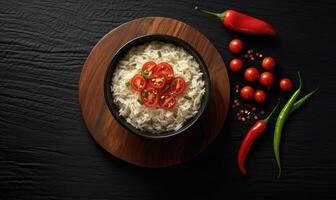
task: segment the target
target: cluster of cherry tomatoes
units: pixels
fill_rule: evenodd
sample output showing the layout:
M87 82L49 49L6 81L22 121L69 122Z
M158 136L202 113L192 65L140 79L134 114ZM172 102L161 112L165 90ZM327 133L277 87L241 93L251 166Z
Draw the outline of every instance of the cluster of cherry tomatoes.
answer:
M174 71L171 65L165 62L157 64L153 61L148 61L142 66L141 73L136 75L131 79L130 84L133 90L140 93L140 98L139 102L144 105L151 108L161 108L167 110L171 110L175 107L176 103L176 97L182 95L185 90L186 86L184 79L181 77L174 77Z
M247 82L251 83L255 83L259 82L260 85L266 88L270 88L274 82L274 77L271 71L275 68L276 64L275 60L271 57L266 57L261 61L261 66L265 71L261 73L257 68L253 67L248 67L244 72L244 78ZM257 103L261 103L265 102L266 98L266 94L264 90L260 89L255 91L252 86L246 85L240 91L240 95L243 100L248 101L254 99ZM240 53L243 49L243 42L238 39L233 39L229 44L229 49L232 53L236 54ZM238 58L233 58L230 63L230 69L234 72L238 72L242 70L244 64L242 59ZM286 91L290 91L292 88L292 82L289 78L284 78L279 82L279 86L281 90Z

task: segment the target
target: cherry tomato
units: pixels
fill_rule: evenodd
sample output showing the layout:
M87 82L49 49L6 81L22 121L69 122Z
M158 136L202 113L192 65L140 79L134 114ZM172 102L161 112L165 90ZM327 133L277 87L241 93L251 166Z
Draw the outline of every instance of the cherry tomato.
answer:
M255 93L253 88L250 86L245 86L241 89L240 94L241 98L246 101L250 100L254 98L254 93Z
M259 70L253 67L249 67L251 68L247 68L244 73L244 77L246 81L251 82L256 82L259 78L260 75Z
M150 77L148 81L149 84L148 85L154 88L159 89L164 87L166 82L165 75L162 73L157 72L153 73Z
M261 65L263 69L267 70L271 70L274 69L275 65L276 65L275 60L271 57L265 57L262 61Z
M166 94L161 95L159 102L160 107L163 109L167 110L171 110L175 107L176 103L176 99L173 95L169 93L164 93Z
M232 40L229 44L229 49L232 53L236 53L236 54L241 52L243 48L243 42L239 39L236 39Z
M243 66L243 61L241 59L235 58L236 59L232 59L230 63L230 69L235 72L239 72Z
M146 81L140 74L136 74L131 80L131 85L132 89L139 92L143 90L146 86Z
M291 80L289 78L285 78L281 80L279 84L281 90L285 91L289 91L291 90L293 85Z
M173 78L174 77L174 73L173 69L171 65L165 62L161 62L163 63L160 63L155 67L154 72L159 72L165 75L167 81L168 80L169 80Z
M182 94L185 90L186 87L184 79L181 77L176 77L171 81L170 86L170 90L173 94L177 96Z
M144 64L142 67L142 71L147 74L153 71L153 69L157 66L155 62L153 61L149 61L145 63Z
M264 103L266 99L266 93L262 90L256 90L254 97L255 101L258 103Z
M140 97L141 95L141 100L145 106L150 107L156 107L159 101L159 99L157 91L153 88L147 88L142 91Z
M266 87L270 87L273 83L274 81L274 77L272 73L270 72L263 72L260 76L259 83L260 81L260 84Z

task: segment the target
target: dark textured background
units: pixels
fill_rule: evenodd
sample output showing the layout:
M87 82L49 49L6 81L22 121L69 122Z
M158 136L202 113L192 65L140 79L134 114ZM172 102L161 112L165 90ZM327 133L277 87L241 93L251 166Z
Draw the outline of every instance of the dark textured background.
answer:
M124 1L120 0L90 1L10 1L0 1L0 199L193 199L226 199L230 197L268 198L295 197L307 199L317 195L322 199L336 199L336 133L333 129L336 97L335 43L336 5L335 1L268 1L186 1ZM102 36L115 27L134 18L159 15L179 19L193 25L210 39L222 54L226 62L233 57L227 52L226 43L234 37L241 37L246 41L246 46L256 48L267 54L275 56L279 64L276 74L283 74L295 78L296 71L300 70L304 79L304 91L306 92L320 85L320 90L303 108L292 116L286 126L282 143L283 175L281 179L276 178L276 166L273 158L272 141L272 131L268 131L255 145L248 159L248 176L242 176L236 167L235 158L240 143L248 126L233 120L233 112L231 112L222 133L209 148L195 159L185 164L165 169L151 170L132 166L111 156L96 144L88 133L82 120L78 100L78 82L83 64L91 49ZM217 11L227 8L233 8L267 20L275 26L279 34L276 39L261 37L248 37L228 31L215 19L192 10L195 4ZM230 74L231 82L235 83L237 76Z

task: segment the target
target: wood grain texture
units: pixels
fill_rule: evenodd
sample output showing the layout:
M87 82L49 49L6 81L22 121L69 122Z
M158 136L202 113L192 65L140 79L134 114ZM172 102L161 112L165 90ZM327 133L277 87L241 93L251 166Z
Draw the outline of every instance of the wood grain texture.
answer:
M130 21L114 29L102 38L93 49L87 59L84 65L79 84L79 99L83 118L92 136L102 147L115 156L125 161L139 166L155 168L176 165L191 159L207 147L220 132L229 109L230 93L229 81L224 62L215 47L202 34L192 27L180 21L169 18L157 17L148 17ZM211 97L209 101L209 107L198 125L184 133L174 137L166 139L154 140L147 139L129 132L118 123L108 109L104 94L104 81L106 73L114 54L127 42L137 37L150 34L162 34L176 37L182 39L194 48L202 57L208 69L211 82ZM221 109L221 113L216 111ZM213 124L210 126L209 121Z
M54 200L91 199L133 200L212 199L217 200L232 199L336 199L336 142L335 131L333 127L336 110L336 74L334 49L336 45L336 2L329 0L281 0L236 1L230 0L195 1L181 0L105 0L93 1L61 0L57 1L45 0L10 0L0 2L0 200L50 199ZM320 91L288 120L282 137L281 154L284 165L282 179L276 179L276 164L273 157L272 141L273 137L272 127L255 143L247 161L248 176L242 176L237 168L235 158L240 144L250 124L237 122L231 109L221 133L206 150L189 162L178 166L161 169L146 169L128 164L112 156L99 146L88 133L81 116L78 98L78 83L84 62L94 46L106 33L123 23L139 17L162 16L179 19L193 26L208 38L222 55L226 65L234 56L227 50L227 45L230 40L237 37L243 39L246 49L254 48L268 55L274 56L277 60L276 79L281 76L288 76L296 80L296 72L300 69L303 79L303 94L320 85ZM279 34L275 39L246 36L227 31L217 19L192 10L195 4L210 10L219 11L232 8L262 18L274 25ZM231 84L242 83L239 74L229 72ZM276 100L276 95L269 95L270 100ZM266 112L274 105L266 105ZM282 102L289 98L284 93ZM232 99L237 98L236 93L232 92Z

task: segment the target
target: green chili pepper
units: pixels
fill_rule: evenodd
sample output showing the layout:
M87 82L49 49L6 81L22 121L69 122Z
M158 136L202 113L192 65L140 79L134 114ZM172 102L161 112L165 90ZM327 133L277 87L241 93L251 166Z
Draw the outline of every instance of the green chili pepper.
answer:
M170 85L168 83L166 86L165 84L164 90L167 91L169 89Z
M130 70L135 69L136 69L136 65L138 64L135 63L130 64L128 65L129 69L132 69Z
M147 73L141 72L141 74L145 79L149 79L150 77L151 76Z
M128 81L124 84L128 87L130 87L131 83L130 85L130 81Z
M280 150L280 143L282 130L286 120L291 113L291 111L293 107L293 105L300 94L301 90L301 86L302 86L300 73L298 73L299 81L300 84L299 87L290 98L283 108L278 116L275 126L274 137L273 144L274 152L277 163L279 170L278 178L281 174Z
M159 51L157 52L159 57L161 58L162 56L161 52Z
M309 93L293 104L293 106L290 112L290 114L297 110L297 109L301 107L301 105L307 101L318 89L318 88L313 91Z
M146 89L144 92L144 97L148 97L148 91Z
M186 95L186 96L183 97L188 100L192 100L192 98Z

